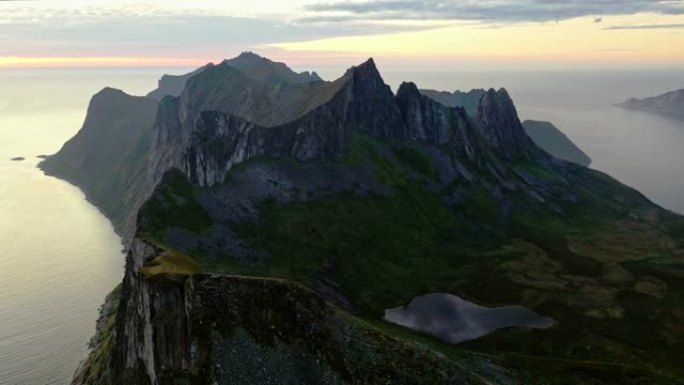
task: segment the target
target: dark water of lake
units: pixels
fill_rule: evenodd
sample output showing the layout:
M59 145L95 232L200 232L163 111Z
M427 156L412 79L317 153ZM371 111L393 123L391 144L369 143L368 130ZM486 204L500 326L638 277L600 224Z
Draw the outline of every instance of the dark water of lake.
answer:
M447 293L434 293L414 298L408 305L385 310L384 320L432 335L442 340L452 343L458 343L479 338L503 328L514 327L544 329L551 327L555 322L550 318L542 316L522 306L508 306L492 308L483 307Z

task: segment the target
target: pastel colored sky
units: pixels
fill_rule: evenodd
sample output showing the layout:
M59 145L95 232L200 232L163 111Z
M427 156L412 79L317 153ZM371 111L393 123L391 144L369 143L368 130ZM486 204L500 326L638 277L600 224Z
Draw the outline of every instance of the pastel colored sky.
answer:
M421 65L440 63L479 68L542 67L676 67L684 64L684 0L306 0L256 0L244 1L206 0L154 2L114 0L0 0L0 67L53 66L157 66L198 65L232 56L247 50L295 64L347 64L372 56L390 63Z

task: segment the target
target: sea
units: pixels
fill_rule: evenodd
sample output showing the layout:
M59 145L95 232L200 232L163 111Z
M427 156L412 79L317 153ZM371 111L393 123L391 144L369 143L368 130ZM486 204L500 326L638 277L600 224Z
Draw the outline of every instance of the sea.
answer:
M63 181L45 175L37 168L38 156L54 154L81 127L90 96L107 85L141 96L154 88L162 73L181 74L190 68L62 68L57 69L0 69L0 385L68 384L80 361L86 357L88 341L93 334L99 307L107 294L122 280L124 259L121 241L106 218L86 200L79 189ZM419 87L446 90L505 87L511 95L522 119L546 120L554 124L593 159L592 166L637 189L658 204L673 211L684 213L684 120L656 114L622 109L614 105L630 97L644 97L684 88L684 70L620 69L607 70L463 71L444 66L426 67L399 67L378 63L385 80L395 91L402 81L415 81ZM315 70L329 81L341 75L345 68L328 66L324 68L295 68L299 70ZM24 161L10 160L22 156Z

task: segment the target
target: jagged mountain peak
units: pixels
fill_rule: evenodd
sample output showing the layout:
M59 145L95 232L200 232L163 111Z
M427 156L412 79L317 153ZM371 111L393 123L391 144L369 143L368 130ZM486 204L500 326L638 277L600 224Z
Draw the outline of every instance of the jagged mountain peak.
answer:
M477 110L477 117L481 122L480 127L482 135L493 149L503 155L511 155L519 153L523 153L534 148L534 145L528 137L518 117L516 108L508 92L503 88L496 90L492 88L484 93L481 98Z
M243 51L241 54L236 57L236 58L247 59L254 59L258 60L260 59L264 60L263 59L269 60L251 51Z
M485 91L482 95L480 104L490 102L496 103L500 107L511 107L515 108L513 101L510 95L506 89L502 87L498 89L491 88Z
M374 93L383 94L380 96L392 98L395 97L390 88L383 79L373 59L369 58L368 60L358 65L349 68L341 79L343 81L351 81L355 86L356 92L364 94L368 96Z
M398 89L397 94L397 98L420 97L421 94L416 84L412 82L403 82Z
M246 51L233 58L229 59L224 59L220 64L236 65L241 64L251 65L266 64L275 64L277 63L250 51ZM279 64L284 64L283 62Z
M369 58L364 62L360 64L351 67L347 70L346 74L365 74L381 76L373 58Z

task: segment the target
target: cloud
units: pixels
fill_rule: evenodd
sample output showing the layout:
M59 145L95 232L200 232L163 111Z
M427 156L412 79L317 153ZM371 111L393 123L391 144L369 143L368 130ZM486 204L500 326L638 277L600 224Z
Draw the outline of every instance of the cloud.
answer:
M663 24L641 25L629 25L613 26L604 28L604 30L632 30L655 29L680 29L684 28L684 23L680 24Z
M209 53L216 55L226 55L259 46L279 42L296 42L328 37L349 36L379 33L387 30L386 26L375 23L351 23L334 27L293 23L282 17L236 17L209 9L170 9L147 5L143 6L136 5L123 7L88 6L77 8L41 8L40 13L32 6L19 6L6 9L0 7L0 56L34 56L38 55L61 56L117 56L126 55L205 57ZM418 27L398 26L394 30L412 30Z
M494 22L537 22L556 21L579 17L602 15L629 15L645 12L650 12L669 15L684 15L684 0L457 0L365 0L363 1L338 1L314 3L304 8L311 13L302 20L335 22L366 20L460 20Z

